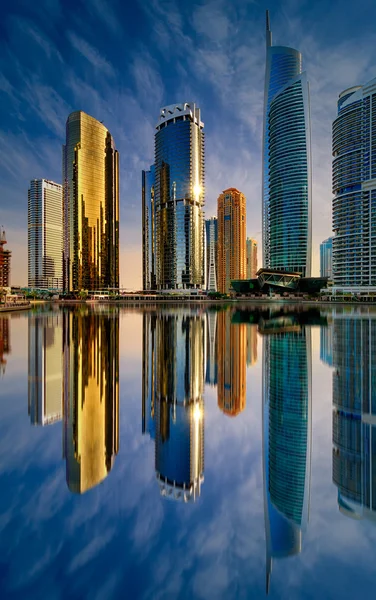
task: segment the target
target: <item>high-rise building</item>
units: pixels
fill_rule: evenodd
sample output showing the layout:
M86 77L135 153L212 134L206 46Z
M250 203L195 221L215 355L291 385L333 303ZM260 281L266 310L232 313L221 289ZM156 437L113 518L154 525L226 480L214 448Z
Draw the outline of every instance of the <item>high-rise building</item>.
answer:
M206 244L206 287L207 291L217 292L217 256L218 234L218 224L217 217L214 216L209 219L205 220Z
M333 238L329 237L320 244L320 277L326 277L332 281L332 260L333 242Z
M271 571L273 559L285 558L301 553L302 535L308 521L310 492L311 442L311 344L310 329L292 325L290 331L283 319L280 332L274 327L270 335L265 335L263 347L263 437L264 459L263 463L264 477L264 504L266 539L266 586L269 591Z
M305 278L311 276L311 156L309 91L306 73L302 71L302 57L300 52L289 47L273 46L269 20L269 13L267 10L266 33L266 58L263 136L263 202L262 217L263 267L268 268L302 273Z
M119 287L119 155L110 132L101 122L81 111L70 113L66 125L66 143L63 147L63 224L64 230L63 263L64 291L84 290L94 290Z
M255 239L251 238L246 238L246 271L247 271L246 275L247 279L251 279L256 278L257 268L257 243Z
M64 428L63 450L66 461L66 476L68 487L72 492L81 494L96 486L107 477L113 466L115 456L118 452L119 444L119 316L116 311L110 314L98 313L89 309L84 313L71 311L63 313L63 384Z
M376 130L376 78L367 84L347 89L340 94L338 102L338 115L333 124L333 139L332 143L333 161L332 183L334 196L332 213L333 219L333 287L348 291L363 289L374 292L376 288L376 245L374 241L376 234L376 152L375 148Z
M247 272L246 265L246 199L243 193L235 188L230 188L225 190L219 195L217 203L218 225L218 279L217 283L218 291L222 293L229 293L232 280L246 279Z
M5 287L10 287L11 260L11 251L3 249L6 243L7 243L5 231L1 226L0 229L0 288Z
M204 124L201 120L200 110L194 103L173 104L161 109L155 136L155 171L154 198L156 214L156 281L158 289L173 289L202 288L204 284L204 215L203 211L204 201Z
M30 316L28 322L28 411L32 425L47 425L62 420L63 365L62 360L62 352L63 336L62 323L63 317L62 313L42 315L44 314Z
M46 179L33 179L30 183L30 187L28 191L28 288L34 288L53 289L61 291L63 287L63 222L62 189L61 185Z
M374 383L376 370L376 319L374 314L339 314L333 315L333 465L333 481L338 489L338 504L340 512L353 519L367 518L374 522L376 517L376 388Z
M247 349L247 325L243 324L236 324L231 322L232 312L227 310L218 312L217 323L218 388L217 386L218 404L219 409L227 415L233 417L238 415L245 409L246 403L246 371Z
M3 357L10 352L10 321L9 317L0 317L0 376L4 374L7 360Z
M142 214L143 258L143 290L156 290L156 221L155 198L155 170L153 164L148 171L142 171Z

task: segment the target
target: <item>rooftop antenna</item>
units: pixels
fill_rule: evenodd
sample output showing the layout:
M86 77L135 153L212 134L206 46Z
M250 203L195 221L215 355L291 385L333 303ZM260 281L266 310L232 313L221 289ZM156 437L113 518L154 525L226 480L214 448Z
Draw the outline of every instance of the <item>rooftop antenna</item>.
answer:
M266 10L266 46L267 48L271 46L272 44L272 35L270 27L270 17L269 10Z

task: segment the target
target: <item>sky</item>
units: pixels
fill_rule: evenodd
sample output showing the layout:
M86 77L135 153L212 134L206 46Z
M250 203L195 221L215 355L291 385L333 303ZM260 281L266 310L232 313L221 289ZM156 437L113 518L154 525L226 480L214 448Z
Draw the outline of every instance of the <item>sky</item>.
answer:
M348 87L364 83L376 77L376 65L374 61L376 5L373 0L256 0L219 0L192 2L166 0L74 0L16 0L3 6L0 24L0 224L5 227L12 256L12 285L27 284L27 192L30 179L43 177L61 183L61 147L64 142L66 120L71 111L82 110L104 122L113 136L120 155L120 285L130 289L140 289L142 280L141 254L141 172L153 163L155 127L161 106L193 100L200 107L206 135L206 217L215 214L217 196L227 187L237 187L247 196L247 235L257 238L261 265L261 155L265 49L265 9L270 9L273 44L296 47L303 53L303 68L307 71L311 96L313 175L313 275L319 275L319 243L331 234L331 123L335 117L338 94Z

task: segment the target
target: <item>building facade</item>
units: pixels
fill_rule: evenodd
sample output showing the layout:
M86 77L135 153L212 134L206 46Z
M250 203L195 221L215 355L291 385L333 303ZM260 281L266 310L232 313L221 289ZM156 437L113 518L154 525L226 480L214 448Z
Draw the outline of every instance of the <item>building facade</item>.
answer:
M332 267L333 245L333 238L329 237L320 244L320 277L326 277L330 280L332 280Z
M119 287L119 155L111 135L105 126L94 118L81 111L70 113L66 125L66 143L63 147L63 226L64 230L63 251L63 285L65 291L94 290Z
M333 124L333 138L332 143L333 163L332 170L333 200L332 211L334 236L333 241L333 288L345 291L365 290L376 292L376 117L376 78L367 84L347 89L340 94L338 102L338 115Z
M156 279L157 289L179 289L200 288L204 287L204 195L205 191L204 166L204 124L201 120L200 109L193 103L185 103L165 107L161 109L155 136L155 173L154 196L156 215Z
M262 219L263 267L268 268L299 272L305 277L311 276L311 163L310 108L308 84L306 74L302 72L302 57L300 52L289 47L273 46L269 20L269 14L267 10L266 37L266 60L263 135L263 198Z
M218 222L217 217L214 216L209 219L205 220L206 248L206 287L207 291L217 292L217 281L218 277L217 272L217 257L218 235Z
M5 230L1 226L0 231L0 288L5 288L10 287L11 261L11 251L4 249L4 247L7 242Z
M245 278L250 279L256 278L257 268L257 243L255 239L251 238L246 238L246 267L247 273Z
M62 195L62 186L46 179L32 179L30 183L30 187L28 191L28 287L61 291L63 287L63 218Z
M217 283L218 291L222 293L229 293L231 285L231 280L235 280L246 279L247 270L246 265L246 199L243 193L235 188L230 188L223 191L218 198L217 204L218 226L218 281Z
M156 290L156 223L155 200L155 170L153 164L148 171L142 171L142 237L143 267L143 291Z

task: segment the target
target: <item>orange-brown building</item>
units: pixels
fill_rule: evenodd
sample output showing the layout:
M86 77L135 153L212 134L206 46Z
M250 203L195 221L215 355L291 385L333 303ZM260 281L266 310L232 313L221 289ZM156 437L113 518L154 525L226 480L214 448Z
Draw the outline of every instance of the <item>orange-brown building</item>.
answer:
M247 349L247 324L235 324L231 323L231 311L218 311L217 330L218 374L218 385L217 389L218 397L218 407L228 416L236 416L244 410L246 405L246 371Z
M247 274L246 253L246 199L243 193L235 188L230 188L223 191L218 198L217 204L218 228L218 291L222 293L228 293L230 289L231 280L246 279Z
M3 357L10 352L10 345L9 322L9 317L0 317L0 376L5 370L7 360Z
M11 251L4 249L4 245L7 243L6 238L5 231L2 229L0 229L0 288L5 287L10 287L10 271L11 255Z

